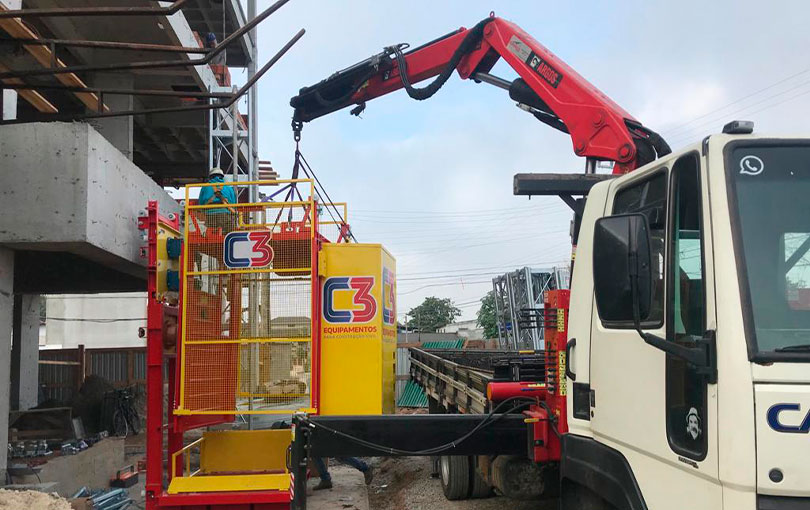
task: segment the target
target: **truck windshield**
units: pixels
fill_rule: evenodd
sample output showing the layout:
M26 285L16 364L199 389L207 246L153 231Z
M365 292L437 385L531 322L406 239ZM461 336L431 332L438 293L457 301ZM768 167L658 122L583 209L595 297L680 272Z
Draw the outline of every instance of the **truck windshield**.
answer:
M736 211L735 248L740 252L740 286L747 315L747 333L750 352L753 360L807 360L810 356L810 144L780 142L736 144L728 148L727 160L733 217Z

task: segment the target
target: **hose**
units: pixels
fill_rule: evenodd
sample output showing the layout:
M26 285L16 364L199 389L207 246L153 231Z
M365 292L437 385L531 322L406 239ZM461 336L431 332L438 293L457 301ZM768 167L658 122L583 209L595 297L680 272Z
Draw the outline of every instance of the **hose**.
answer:
M403 86L410 97L417 100L422 100L427 99L434 95L446 82L457 67L462 58L473 50L483 38L484 27L494 19L492 18L486 18L478 23L469 31L460 45L455 51L447 65L437 77L429 84L424 87L418 88L412 86L408 77L407 64L405 57L400 46L395 46L391 48L395 56Z
M508 414L516 411L535 402L524 397L511 397L503 401L497 406L479 423L471 430L457 439L444 444L422 450L410 451L377 444L351 435L347 433L337 430L317 422L309 421L309 425L313 427L338 436L365 447L387 455L416 456L437 455L453 449L479 431L486 427L496 423ZM522 400L523 402L511 408L503 414L495 416L499 410L506 404L517 400Z

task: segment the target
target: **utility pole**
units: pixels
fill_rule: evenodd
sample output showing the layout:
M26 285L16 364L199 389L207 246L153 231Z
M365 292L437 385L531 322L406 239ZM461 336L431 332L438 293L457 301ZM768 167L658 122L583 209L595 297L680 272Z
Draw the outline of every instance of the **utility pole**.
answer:
M249 112L248 113L248 143L249 147L248 162L248 179L252 181L258 180L258 123L257 84L253 84L248 93ZM250 59L248 65L248 71L247 76L250 81L255 75L257 70L258 46L258 29L254 27L249 34ZM248 21L254 20L257 14L256 0L248 0ZM258 190L256 186L251 186L249 198L251 203L258 202Z
M257 85L255 84L248 90L248 144L247 177L248 181L258 181L257 132L258 125L257 118ZM248 41L249 55L247 77L249 81L255 76L257 68L257 28L253 28L249 33ZM258 302L259 294L258 283L254 277L250 283L250 291L249 296L251 323L257 326L260 307ZM252 344L251 349L251 372L254 376L252 381L251 394L258 385L259 359L260 349L258 344ZM248 22L252 21L257 15L256 6L256 0L248 0ZM250 184L248 198L249 202L254 203L258 201L258 186ZM254 415L250 414L248 418L248 428L252 430L254 426ZM251 396L251 408L253 400ZM264 305L269 306L269 302Z

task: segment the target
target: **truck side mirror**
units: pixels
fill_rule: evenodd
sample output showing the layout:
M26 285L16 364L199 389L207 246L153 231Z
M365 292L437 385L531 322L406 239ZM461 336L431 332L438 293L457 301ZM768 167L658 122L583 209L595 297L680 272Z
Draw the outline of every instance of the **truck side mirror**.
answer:
M651 249L647 217L640 214L610 216L599 219L595 225L593 253L594 289L599 317L606 326L626 327L630 322L643 340L650 345L685 361L706 376L707 383L717 383L716 349L713 331L708 331L704 337L695 339L695 347L687 347L642 331L641 325L649 316L652 303L652 282Z
M600 318L606 325L632 321L637 328L650 314L652 294L651 253L648 224L645 216L641 214L631 214L605 217L598 220L595 225L593 255L594 286L597 306Z

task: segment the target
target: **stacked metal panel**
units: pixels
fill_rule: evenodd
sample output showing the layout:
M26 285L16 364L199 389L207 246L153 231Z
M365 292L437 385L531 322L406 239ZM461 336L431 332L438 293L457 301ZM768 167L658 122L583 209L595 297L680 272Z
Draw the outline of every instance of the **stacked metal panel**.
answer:
M569 273L567 268L537 268L525 267L493 278L493 286L500 347L504 349L519 350L543 350L543 297L545 292L549 290L567 289L569 284Z

